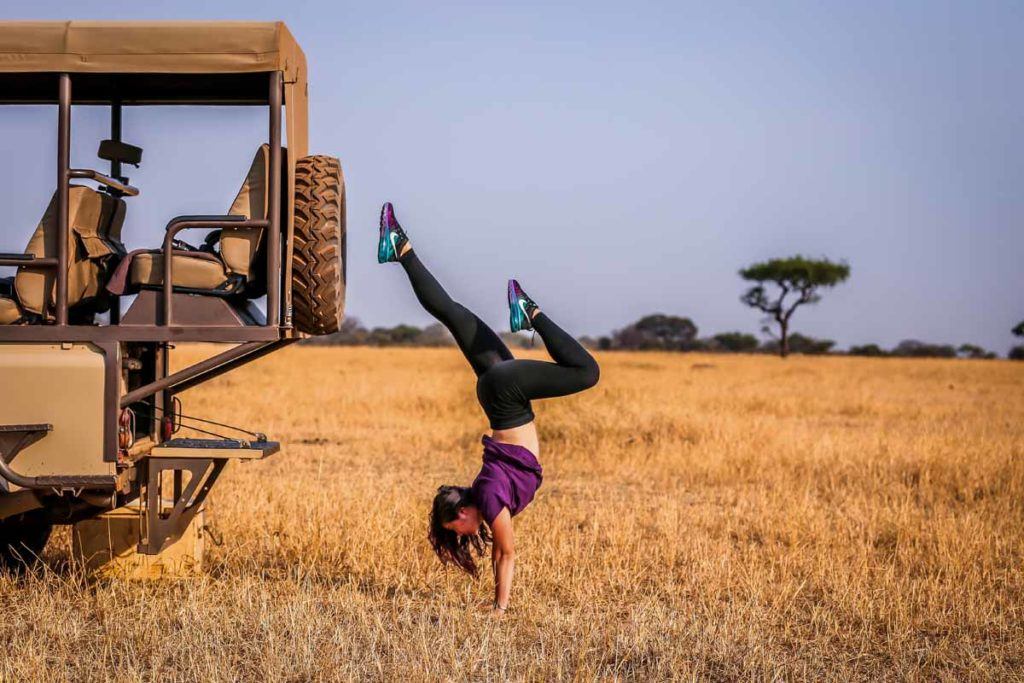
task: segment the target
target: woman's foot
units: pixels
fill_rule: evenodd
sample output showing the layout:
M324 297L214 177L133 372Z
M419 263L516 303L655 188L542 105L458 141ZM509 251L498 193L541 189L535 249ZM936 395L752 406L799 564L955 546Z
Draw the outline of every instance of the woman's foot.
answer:
M536 303L525 293L515 279L509 279L508 284L508 300L510 315L510 327L512 332L532 329L532 319L540 310Z
M379 227L378 263L397 262L411 247L409 240L396 218L393 206L390 202L385 202L381 209Z

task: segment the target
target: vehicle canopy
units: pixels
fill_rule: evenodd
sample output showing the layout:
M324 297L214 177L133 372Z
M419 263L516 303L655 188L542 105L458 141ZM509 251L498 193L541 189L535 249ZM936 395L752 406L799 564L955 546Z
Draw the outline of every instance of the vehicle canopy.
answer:
M295 162L308 154L307 65L304 53L284 22L200 21L0 21L0 104L54 104L58 98L57 80L60 73L73 74L74 86L73 104L111 104L117 102L124 105L189 104L267 105L267 81L258 75L276 71L282 71L288 156L288 199L293 195Z
M296 219L296 188L297 164L308 155L308 77L306 57L284 22L204 21L1 21L0 26L0 104L56 104L69 115L71 105L109 105L117 121L115 139L119 142L121 106L162 105L259 105L271 108L271 137L278 136L276 144L271 140L271 167L283 170L285 177L280 189L272 188L271 208L281 199L286 257L280 264L284 268L286 323L290 323L292 262L290 258ZM59 122L59 156L66 153L69 122ZM287 148L280 167L274 160L282 151L280 135L283 122ZM276 212L270 211L272 248L278 235ZM269 313L278 312L276 288L267 304ZM58 326L67 309L58 290ZM58 216L67 214L67 197L61 195ZM268 275L275 286L280 276L268 265ZM63 266L57 268L59 289Z

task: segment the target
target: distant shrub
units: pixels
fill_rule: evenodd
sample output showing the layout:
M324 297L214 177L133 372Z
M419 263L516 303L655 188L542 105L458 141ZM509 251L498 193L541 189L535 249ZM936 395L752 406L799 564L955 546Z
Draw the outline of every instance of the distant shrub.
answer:
M414 345L434 347L438 347L454 345L454 339L446 327L439 323L434 323L424 328L420 332L413 340Z
M888 352L883 349L876 344L872 343L858 346L851 346L848 351L848 355L872 357L882 357L888 355Z
M356 317L348 317L343 322L338 332L331 334L307 339L302 343L310 345L341 346L366 345L375 346L446 346L454 344L454 340L446 328L438 322L424 328L403 324L392 327L379 327L369 330L362 326Z
M543 340L539 335L528 332L513 333L512 331L499 332L499 336L508 348L513 349L529 349L534 348L544 350Z
M364 328L356 317L349 316L343 320L337 332L327 335L311 337L300 342L305 345L365 345L369 336L369 331Z
M757 350L759 346L759 341L755 336L751 334L735 331L716 334L711 340L723 350L729 352L752 352Z
M634 323L613 333L610 342L610 348L628 350L694 350L698 328L689 318L659 314L646 315Z
M961 345L957 350L957 352L960 357L972 359L992 359L997 358L997 354L988 351L976 345L967 343Z
M817 339L798 333L793 333L788 337L789 353L796 353L808 355L821 355L829 353L832 348L835 344L834 340L821 339ZM780 343L776 340L771 340L762 346L760 350L771 353L780 353Z
M955 358L957 354L956 349L951 345L943 345L927 343L917 340L902 340L892 352L892 355L900 357L923 357L946 358Z
M378 327L373 329L370 333L368 343L377 346L407 346L413 344L422 331L420 328L410 325L400 324L392 328Z
M1011 348L1008 354L1008 358L1012 360L1024 360L1024 346L1016 346ZM1024 321L1021 321L1011 330L1014 335L1018 337L1024 337Z

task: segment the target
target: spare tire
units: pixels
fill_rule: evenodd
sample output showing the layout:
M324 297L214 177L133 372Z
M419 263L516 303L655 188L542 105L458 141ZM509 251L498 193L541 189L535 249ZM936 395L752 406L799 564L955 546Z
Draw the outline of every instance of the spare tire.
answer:
M314 335L328 334L338 331L344 315L345 283L346 223L344 181L339 160L331 156L314 155L299 159L296 166L295 193L294 247L292 257L292 290L293 324L299 331Z

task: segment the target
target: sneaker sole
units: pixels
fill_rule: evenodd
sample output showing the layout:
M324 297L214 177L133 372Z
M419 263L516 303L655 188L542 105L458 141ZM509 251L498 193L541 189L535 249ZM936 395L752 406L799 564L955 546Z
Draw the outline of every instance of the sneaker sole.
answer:
M389 243L388 236L390 232L387 226L385 217L388 204L386 202L382 207L380 212L379 225L378 262L381 264L398 260L391 257L394 253L393 245Z
M508 285L508 301L510 312L510 329L514 332L532 329L522 301L517 294L514 280L509 280Z

